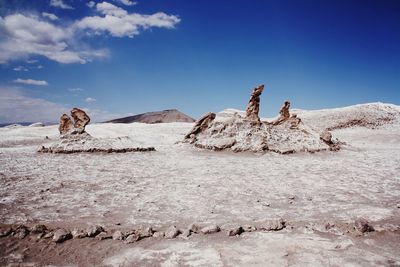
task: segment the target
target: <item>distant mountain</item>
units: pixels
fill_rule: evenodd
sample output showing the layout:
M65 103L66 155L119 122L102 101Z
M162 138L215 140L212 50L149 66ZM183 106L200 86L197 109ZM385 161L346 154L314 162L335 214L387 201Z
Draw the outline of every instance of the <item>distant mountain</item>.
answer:
M158 123L184 122L194 122L195 120L187 115L175 109L168 110L152 112L149 112L132 116L107 121L104 123L129 123L138 122L151 124Z

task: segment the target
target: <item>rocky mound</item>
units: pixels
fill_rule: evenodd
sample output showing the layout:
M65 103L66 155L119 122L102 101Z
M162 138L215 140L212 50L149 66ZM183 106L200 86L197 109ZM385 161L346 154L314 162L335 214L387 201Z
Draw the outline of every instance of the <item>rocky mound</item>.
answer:
M219 116L213 113L208 113L199 119L196 123L191 132L186 135L184 141L192 144L197 147L213 150L230 150L236 152L248 151L257 152L271 151L284 154L299 152L314 152L326 150L336 150L340 149L339 142L332 141L332 135L328 132L316 132L305 124L295 115L290 116L289 110L290 104L287 100L282 107L280 113L280 117L271 122L261 121L258 115L259 109L259 97L265 87L262 85L254 89L249 102L246 113L229 112L225 112Z
M187 115L175 109L172 109L168 110L152 112L149 112L132 116L106 121L106 123L129 123L138 122L151 124L158 123L184 122L194 122L195 120Z
M335 150L339 148L337 144L335 145L330 139L326 142L322 139L322 135L308 127L297 118L293 117L278 125L275 125L265 122L256 125L238 114L236 114L229 118L225 117L218 117L217 113L216 119L211 121L207 126L195 134L192 133L188 135L185 141L190 143L199 148L214 150L218 151L223 150L229 150L235 152L251 151L252 152L263 152L270 151L285 154L299 152L316 152L326 150Z
M59 130L60 132L60 139L46 146L41 146L38 151L44 153L59 153L68 154L72 153L93 152L120 153L133 152L155 151L155 147L136 147L132 146L132 140L128 137L100 139L93 137L85 131L86 125L90 122L90 118L82 109L74 108L71 112L71 116L73 120L66 114L63 114L60 118Z
M329 109L309 111L301 110L291 110L291 112L296 113L302 120L305 123L320 131L326 130L331 131L333 130L351 127L360 127L375 128L384 125L396 122L400 122L400 107L392 104L376 103L370 103L366 104L361 104L348 107Z

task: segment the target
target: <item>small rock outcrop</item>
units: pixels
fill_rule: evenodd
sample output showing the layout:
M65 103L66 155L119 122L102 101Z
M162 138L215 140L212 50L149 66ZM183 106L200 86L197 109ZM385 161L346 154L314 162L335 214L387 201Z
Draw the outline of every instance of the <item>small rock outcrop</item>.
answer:
M194 135L194 136L200 133L206 129L207 129L210 123L215 119L216 115L215 113L209 112L198 119L195 124L191 131L184 137L187 139Z
M260 123L259 113L260 97L264 89L264 85L257 86L259 87L254 88L249 101L246 111L246 119L247 119L253 122L257 122Z
M273 125L277 125L282 123L290 118L290 114L289 110L290 106L290 102L289 101L285 101L279 112L280 114L279 118L272 122Z

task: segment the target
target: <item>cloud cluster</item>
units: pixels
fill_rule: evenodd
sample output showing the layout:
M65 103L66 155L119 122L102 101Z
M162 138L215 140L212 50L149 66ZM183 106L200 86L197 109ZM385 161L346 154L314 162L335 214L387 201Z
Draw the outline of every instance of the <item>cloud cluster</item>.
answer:
M107 2L97 3L90 1L88 5L96 8L99 15L85 17L67 25L59 20L56 15L49 13L43 12L42 17L48 20L44 20L37 16L17 13L0 18L0 64L8 62L12 60L28 58L32 55L39 55L60 63L79 63L83 64L97 58L104 58L108 56L108 50L104 49L99 50L87 49L88 45L80 42L78 37L82 33L88 33L93 32L97 34L107 33L116 37L133 37L139 34L141 29L147 29L153 27L165 28L169 29L174 27L181 20L176 16L167 14L160 12L150 15L145 15L137 13L129 13L124 9ZM73 8L60 0L51 0L50 5L65 9ZM120 3L127 5L134 5L135 2L124 0L119 0Z
M128 0L113 0L117 2L118 2L127 6L132 6L137 4L137 2L135 2Z
M18 67L14 67L13 70L16 71L29 71L26 67L22 66L16 66Z
M147 29L153 27L165 28L169 29L174 28L176 24L180 22L180 18L173 15L168 15L162 12L160 12L150 15L145 15L134 13L129 14L127 11L108 2L104 2L96 4L96 10L104 16L92 16L86 17L75 23L76 27L83 30L91 30L97 33L106 32L116 37L131 37L131 38L140 33L140 29Z
M13 14L0 19L0 31L5 37L0 43L0 63L5 63L11 60L26 58L32 55L40 55L61 63L85 63L89 60L96 57L101 58L107 56L107 51L100 50L74 50L69 43L73 41L73 32L70 28L65 29L34 16L28 16L21 14Z
M64 3L63 0L50 0L50 6L59 7L57 8L66 9L74 9L73 7Z
M51 20L57 20L59 19L55 14L44 12L42 12L42 16Z
M19 78L15 80L12 82L17 83L31 85L43 86L47 86L48 85L47 81L41 80L27 79L23 79Z

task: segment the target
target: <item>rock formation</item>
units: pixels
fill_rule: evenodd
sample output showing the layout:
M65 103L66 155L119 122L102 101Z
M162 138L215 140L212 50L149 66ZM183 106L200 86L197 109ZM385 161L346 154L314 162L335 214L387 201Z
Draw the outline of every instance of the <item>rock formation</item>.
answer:
M289 109L290 107L290 103L289 101L285 101L283 105L280 110L280 117L273 122L272 123L273 125L277 125L289 119L290 117Z
M88 115L82 110L78 108L73 108L71 111L71 115L74 121L72 121L70 117L66 114L63 114L60 118L59 129L60 135L65 136L69 134L81 134L85 132L85 128L86 126L90 121L90 119Z
M257 122L260 123L260 119L258 114L259 112L260 96L262 93L264 89L264 85L261 85L255 88L254 88L249 101L246 111L246 119L247 119L253 122Z
M246 113L241 115L240 112L229 113L225 112L221 114L208 113L199 119L193 128L185 137L184 142L192 144L196 147L218 151L223 150L229 150L235 152L249 151L256 152L263 152L270 151L283 154L299 152L316 152L326 150L336 150L340 148L339 142L327 142L321 138L319 133L312 128L304 124L300 118L295 115L290 116L289 109L291 104L286 100L280 111L280 117L275 121L271 123L261 122L258 115L260 102L260 96L265 86L261 85L253 90L247 109Z
M73 123L71 119L67 114L63 114L60 118L59 129L60 134L63 135L64 135L70 132L73 128Z
M144 147L136 146L129 137L107 138L103 138L101 139L93 137L84 130L86 126L90 121L90 117L82 110L77 108L71 109L71 115L74 121L74 123L68 115L64 114L60 117L59 131L61 135L60 140L58 140L49 144L43 145L38 149L38 152L45 153L52 153L56 154L60 153L64 154L79 153L116 153L139 152L155 151L155 147Z
M185 137L185 139L189 139L192 135L196 135L205 130L211 122L215 119L216 115L215 113L209 112L198 119L195 124L191 131Z
M90 119L88 115L82 110L78 108L73 108L71 111L71 115L74 120L74 126L77 133L82 133L85 131L85 127L90 121Z

